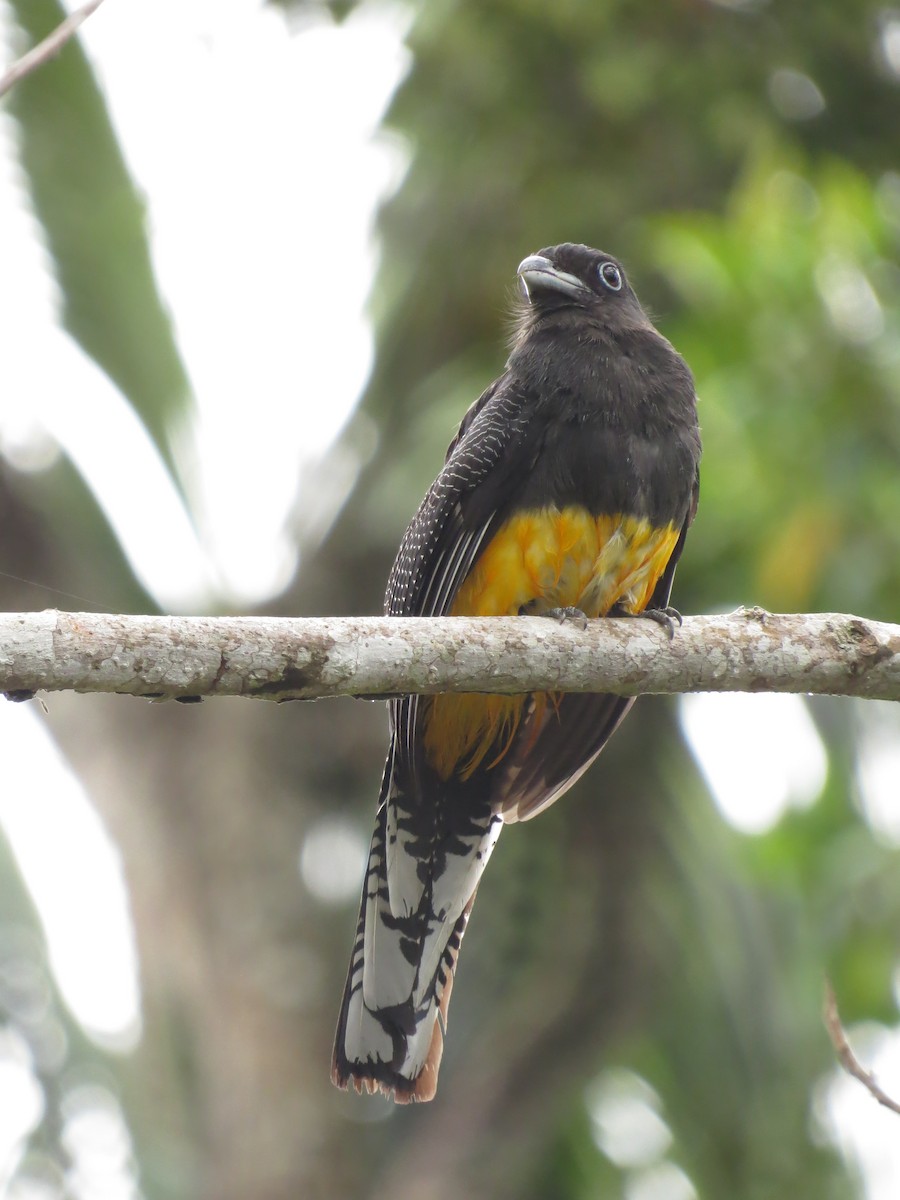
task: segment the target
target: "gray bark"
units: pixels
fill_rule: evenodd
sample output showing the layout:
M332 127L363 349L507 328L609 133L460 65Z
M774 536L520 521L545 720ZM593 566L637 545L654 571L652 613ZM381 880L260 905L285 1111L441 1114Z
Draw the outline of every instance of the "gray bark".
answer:
M775 615L756 608L725 615L687 618L671 631L650 620L599 620L581 624L529 617L476 619L148 617L50 611L0 615L0 690L13 699L27 698L37 691L116 692L155 698L242 696L279 700L449 691L520 692L529 690L606 691L626 695L704 691L762 691L847 695L876 699L900 699L900 627L841 614Z

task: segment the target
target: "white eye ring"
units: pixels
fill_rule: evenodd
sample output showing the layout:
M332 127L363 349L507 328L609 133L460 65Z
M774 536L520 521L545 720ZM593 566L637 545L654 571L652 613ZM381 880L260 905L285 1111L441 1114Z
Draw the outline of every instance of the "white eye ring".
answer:
M610 290L616 292L620 291L623 285L623 279L621 271L616 264L610 261L605 261L598 267L598 274L603 284Z

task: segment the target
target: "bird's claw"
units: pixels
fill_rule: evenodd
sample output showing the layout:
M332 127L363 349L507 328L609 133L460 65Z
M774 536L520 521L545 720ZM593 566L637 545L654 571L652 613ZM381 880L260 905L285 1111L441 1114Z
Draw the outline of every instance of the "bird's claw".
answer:
M561 624L568 622L578 623L583 630L587 628L589 619L584 611L573 606L551 608L536 615L557 620Z
M663 608L652 608L637 612L632 612L622 609L613 609L609 615L614 617L641 618L649 619L665 629L669 640L673 640L674 636L675 625L682 626L683 618L680 612L675 607L667 606Z

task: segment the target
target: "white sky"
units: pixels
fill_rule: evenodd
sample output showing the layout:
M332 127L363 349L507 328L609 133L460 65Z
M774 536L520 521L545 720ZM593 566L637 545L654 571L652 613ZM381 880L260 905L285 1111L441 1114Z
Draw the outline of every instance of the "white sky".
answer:
M354 16L341 28L311 26L291 32L282 14L256 0L108 0L83 27L83 41L101 81L130 168L147 196L154 262L194 390L196 419L180 440L185 460L199 465L191 486L201 545L157 455L121 395L57 325L58 292L15 166L13 127L0 111L0 328L18 330L4 345L0 394L0 451L23 469L40 469L63 445L95 491L141 580L168 611L203 609L218 595L244 607L274 592L290 577L296 556L285 526L304 466L315 461L343 424L366 379L372 340L363 312L375 265L371 228L374 205L404 170L403 148L372 135L406 64L401 10ZM80 786L58 754L36 706L0 706L0 748L10 797L23 793L11 780L28 778L29 806L0 805L0 816L41 912L59 985L78 1020L100 1041L126 1042L140 1030L137 967L118 858ZM826 762L818 734L797 697L688 697L683 708L684 729L725 819L750 835L771 828L790 806L812 803L821 786ZM864 1162L869 1200L900 1194L900 1160L871 1147L872 1105L861 1093L837 1084L829 1093L847 1153ZM896 721L886 715L859 779L863 803L879 813L884 835L900 841L896 776ZM17 1144L40 1111L23 1120L22 1096L35 1094L20 1048L0 1055L0 1150ZM885 1087L900 1093L895 1071L897 1032L885 1031L879 1044ZM344 895L325 893L308 851L299 864L306 886L329 902ZM64 831L65 857L48 847L47 827ZM0 62L13 56L2 35L8 11L0 0ZM341 843L347 860L359 858L359 846ZM340 344L333 315L340 308Z
M720 811L733 826L748 834L763 834L774 827L789 807L807 808L820 794L825 781L827 762L824 747L803 700L796 695L756 695L740 693L685 695L679 703L683 729Z
M194 389L196 420L180 439L185 462L198 468L190 490L204 545L199 547L158 457L118 392L56 325L57 289L13 165L14 129L8 118L0 126L0 252L5 286L0 291L0 321L19 335L4 353L0 426L23 462L47 459L41 426L62 443L90 481L145 585L169 611L207 607L215 590L246 606L274 592L290 578L295 552L284 528L303 465L318 458L351 411L369 370L372 338L363 313L375 266L371 227L374 204L402 171L405 157L396 143L372 139L381 113L406 64L400 10L351 17L343 27L310 26L292 35L282 13L255 0L108 0L83 27L83 39L103 88L131 171L148 198L154 264ZM153 504L122 502L135 492L153 496Z

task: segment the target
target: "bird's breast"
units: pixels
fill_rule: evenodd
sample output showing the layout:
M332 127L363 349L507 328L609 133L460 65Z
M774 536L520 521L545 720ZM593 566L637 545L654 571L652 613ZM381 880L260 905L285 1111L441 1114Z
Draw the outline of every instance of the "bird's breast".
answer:
M656 527L648 518L622 514L597 515L580 506L518 511L502 525L476 562L459 591L452 609L452 615L488 616L538 613L557 607L577 607L591 617L603 616L618 604L631 613L645 608L678 540L679 529L672 523Z
M648 518L621 514L597 515L579 506L518 511L503 524L477 560L456 596L451 615L470 616L537 614L554 608L577 607L591 617L604 616L617 604L633 614L645 609L678 541L679 529L673 523L655 527ZM455 775L466 780L481 766L490 769L500 763L513 743L526 709L526 696L447 694L431 697L423 702L426 758L443 780ZM540 693L531 698L538 714L557 700L554 695Z

